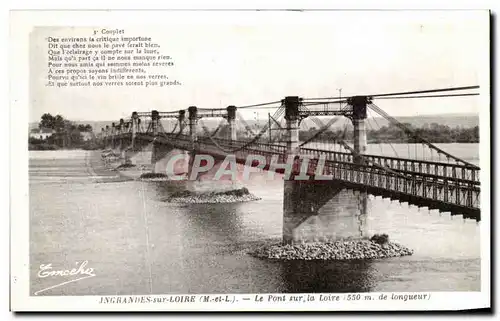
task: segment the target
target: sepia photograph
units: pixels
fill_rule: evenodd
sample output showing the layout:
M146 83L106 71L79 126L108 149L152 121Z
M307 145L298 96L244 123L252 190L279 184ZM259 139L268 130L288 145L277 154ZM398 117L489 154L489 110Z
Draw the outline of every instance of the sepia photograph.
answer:
M489 11L485 10L465 11L298 11L168 11L134 12L60 12L15 12L11 15L12 39L24 69L10 83L24 88L11 95L12 118L16 118L12 168L24 173L12 186L14 194L11 233L12 271L18 280L11 295L18 309L67 310L89 301L89 310L124 309L203 310L294 310L433 309L455 295L454 307L489 307L490 155ZM69 299L72 303L55 305L55 298ZM31 303L22 307L21 297Z

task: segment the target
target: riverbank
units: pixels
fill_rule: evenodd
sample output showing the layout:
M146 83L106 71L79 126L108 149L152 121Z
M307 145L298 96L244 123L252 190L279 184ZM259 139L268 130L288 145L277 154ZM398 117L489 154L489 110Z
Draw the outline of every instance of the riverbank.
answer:
M101 149L100 146L91 141L87 141L81 144L74 146L68 146L64 147L59 145L43 141L35 143L31 142L28 143L28 151L45 151L68 150L79 150L96 151Z

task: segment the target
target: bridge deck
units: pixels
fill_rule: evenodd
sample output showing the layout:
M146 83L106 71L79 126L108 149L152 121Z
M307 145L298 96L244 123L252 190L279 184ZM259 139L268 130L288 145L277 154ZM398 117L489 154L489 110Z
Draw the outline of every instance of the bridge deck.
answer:
M316 178L318 167L323 167L322 174L331 175L331 179L342 182L346 187L367 192L374 195L410 203L419 206L462 215L480 220L480 190L479 167L430 161L373 155L363 155L364 164L353 163L353 154L310 148L300 148L300 157L295 160L292 170L292 175L298 175L302 166L309 176ZM275 163L285 163L286 149L284 145L228 140L204 137L197 140L195 152L208 154L222 158L229 154L233 154L239 163L245 164L248 155L260 155L265 157L267 165L265 169L269 169L269 165L274 159ZM192 150L192 143L189 136L176 134L163 134L158 136L142 133L137 138L150 142L155 141L162 144L167 144L179 149ZM130 133L121 134L121 138L132 138ZM307 156L309 164L303 164ZM285 169L275 170L283 173Z

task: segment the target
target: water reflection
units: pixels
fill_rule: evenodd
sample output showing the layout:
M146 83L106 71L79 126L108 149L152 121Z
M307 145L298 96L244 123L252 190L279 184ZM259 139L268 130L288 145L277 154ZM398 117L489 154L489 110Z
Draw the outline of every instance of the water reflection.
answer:
M373 279L374 271L371 266L371 261L365 261L357 260L355 261L333 261L329 262L321 261L289 261L281 263L282 274L285 281L285 292L300 293L323 292L367 292L371 290L374 284Z
M227 247L234 247L245 242L241 214L238 210L239 204L232 204L211 204L189 205L183 209L183 214L188 218L189 224L189 230L195 232L194 237L203 237L206 241L219 243L223 244Z

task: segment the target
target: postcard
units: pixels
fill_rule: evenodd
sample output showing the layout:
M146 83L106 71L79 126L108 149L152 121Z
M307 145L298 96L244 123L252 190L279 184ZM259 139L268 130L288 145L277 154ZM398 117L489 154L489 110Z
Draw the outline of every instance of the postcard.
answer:
M11 128L11 311L362 311L463 310L490 307L490 121L489 10L454 11L228 10L201 10L109 11L15 11L11 12L10 101Z

